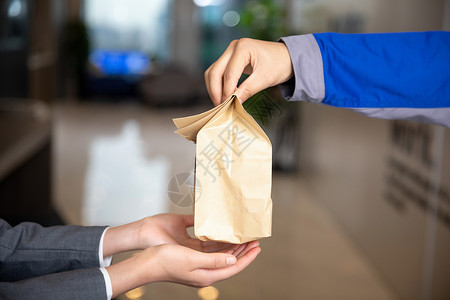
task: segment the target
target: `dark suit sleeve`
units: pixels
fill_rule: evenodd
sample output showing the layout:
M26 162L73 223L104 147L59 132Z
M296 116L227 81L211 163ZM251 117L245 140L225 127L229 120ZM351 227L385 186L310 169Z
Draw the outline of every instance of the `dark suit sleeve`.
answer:
M99 268L91 268L51 274L14 282L0 282L0 299L12 299L16 300L27 299L63 300L80 299L90 300L88 299L98 300L107 299L106 290L104 278Z
M48 227L46 228L34 223L22 223L13 227L0 218L0 282L9 282L27 279L33 277L77 269L99 267L99 259L98 255L100 239L105 227L61 226Z

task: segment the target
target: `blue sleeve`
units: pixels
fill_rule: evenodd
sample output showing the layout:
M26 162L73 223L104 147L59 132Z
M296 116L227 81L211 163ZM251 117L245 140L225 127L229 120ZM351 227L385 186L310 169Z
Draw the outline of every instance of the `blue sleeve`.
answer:
M322 54L325 88L325 97L323 103L340 107L374 107L435 108L450 107L450 32L426 32L410 33L360 34L344 34L330 33L314 34Z
M375 34L350 34L324 33L293 36L282 38L289 51L294 71L294 77L281 86L283 96L291 100L299 100L345 108L370 117L393 119L403 119L438 124L450 127L450 32L435 31L430 32L379 33Z

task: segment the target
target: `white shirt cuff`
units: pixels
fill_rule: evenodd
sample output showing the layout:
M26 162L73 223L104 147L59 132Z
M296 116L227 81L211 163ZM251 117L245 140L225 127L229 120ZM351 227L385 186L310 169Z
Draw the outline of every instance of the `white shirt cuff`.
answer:
M107 300L110 300L112 297L112 286L110 277L106 269L102 267L100 270L102 272L105 282L107 298Z
M100 240L99 247L99 259L100 271L102 272L104 279L106 288L107 300L110 300L112 297L112 286L110 277L105 267L110 266L112 261L113 256L109 256L105 258L103 256L103 247L104 237L106 232L109 228L108 226L103 232L103 233Z
M105 234L109 227L105 229L101 237L99 247L99 263L101 268L103 268L111 265L111 263L113 256L103 257L103 243Z

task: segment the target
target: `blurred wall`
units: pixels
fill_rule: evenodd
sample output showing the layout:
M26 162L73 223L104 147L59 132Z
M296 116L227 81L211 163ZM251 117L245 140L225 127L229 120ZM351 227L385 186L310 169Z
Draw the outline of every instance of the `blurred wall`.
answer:
M379 32L412 31L418 31L442 29L443 19L444 0L431 0L427 1L419 0L341 0L337 1L327 0L288 0L287 5L291 8L287 10L288 14L287 18L289 23L289 28L292 33L302 33L332 31L342 31L335 28L336 22L342 21L346 19L351 24L353 16L353 23L360 23L357 28L347 29L343 31ZM355 16L360 19L355 20Z
M413 31L438 30L442 29L443 21L443 14L444 0L430 0L426 1L418 0L377 0L373 6L373 15L369 18L367 30L371 32Z
M58 60L57 28L61 24L56 21L60 19L60 14L63 10L62 1L48 0L41 0L39 1L31 1L31 26L30 49L28 60L28 67L30 75L30 92L29 97L35 99L43 100L47 102L51 102L55 96L56 92L56 82L57 78L56 71Z
M450 299L450 256L450 154L450 128L403 121L392 121L367 118L342 109L302 103L300 110L302 125L299 157L301 169L312 176L311 182L319 198L330 209L344 229L351 235L379 271L380 275L402 299ZM382 32L440 30L449 22L448 4L441 0L423 1L416 0L402 1L373 0L357 1L340 1L341 7L331 1L294 1L298 13L316 20L309 22L291 21L291 29L295 32L335 31L352 32ZM291 9L291 15L297 12Z
M191 73L196 74L200 72L201 70L199 59L200 45L200 37L199 16L195 14L199 11L193 1L177 0L173 0L173 14L172 21L173 19L172 32L172 62L183 67Z
M11 25L15 22L20 21L21 35L16 37L7 37L0 41L0 97L8 97L40 100L50 103L60 91L60 77L58 73L61 65L60 44L65 17L65 1L51 0L23 0L19 1L3 1L0 5L0 9L5 11L16 5L16 12L9 17L1 16L6 19L1 21ZM3 23L0 30L7 28Z

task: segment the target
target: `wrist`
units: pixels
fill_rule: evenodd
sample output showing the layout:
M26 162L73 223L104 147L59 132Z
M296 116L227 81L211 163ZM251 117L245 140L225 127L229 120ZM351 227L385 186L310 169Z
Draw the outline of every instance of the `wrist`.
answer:
M165 280L165 273L157 258L157 248L149 248L136 254L125 260L105 268L111 280L111 284L113 292L113 298L130 290L143 285L151 283Z
M277 45L279 49L279 54L280 66L284 66L282 72L283 76L280 83L288 81L294 75L294 71L293 66L290 55L289 50L284 41L282 41L277 43Z
M144 278L143 267L136 256L138 255L129 258L116 264L110 266L106 268L111 281L111 285L113 293L112 298L114 298L130 290L145 284L147 283Z
M139 243L139 221L131 223L125 225L113 227L108 229L105 234L104 238L103 247L103 256L105 257L113 255L121 252L141 249Z
M161 255L160 250L158 246L154 247L150 247L132 257L135 258L135 267L136 273L140 281L141 285L146 284L154 283L155 282L164 281L164 270L161 266Z
M157 229L158 225L153 216L149 216L138 221L137 238L137 242L139 246L139 249L143 250L156 245L158 244L151 238L155 236L156 227Z

